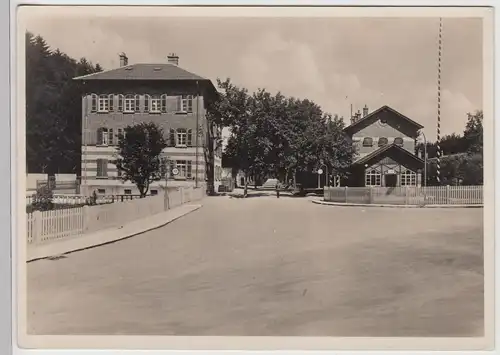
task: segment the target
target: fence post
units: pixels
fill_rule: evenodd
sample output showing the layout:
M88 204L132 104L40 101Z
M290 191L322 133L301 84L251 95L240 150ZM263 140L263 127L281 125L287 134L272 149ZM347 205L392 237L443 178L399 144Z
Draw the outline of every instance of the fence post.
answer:
M373 202L373 188L371 185L369 188L369 204L372 204Z
M33 226L32 235L33 243L37 244L42 241L41 240L42 224L42 212L37 210L33 212Z
M344 190L345 198L345 203L349 202L348 201L348 187L346 186Z
M450 186L448 185L446 185L446 200L445 204L450 204Z
M408 186L405 186L405 205L408 205L409 203L409 190Z
M85 233L89 227L89 221L90 217L89 212L89 206L83 206L83 233Z

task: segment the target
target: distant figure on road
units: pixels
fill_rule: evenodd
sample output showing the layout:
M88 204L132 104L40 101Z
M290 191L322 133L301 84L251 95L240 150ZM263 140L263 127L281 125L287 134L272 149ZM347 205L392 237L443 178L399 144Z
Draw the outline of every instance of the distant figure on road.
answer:
M280 195L280 183L279 180L276 184L275 190L276 188L276 195L278 199Z

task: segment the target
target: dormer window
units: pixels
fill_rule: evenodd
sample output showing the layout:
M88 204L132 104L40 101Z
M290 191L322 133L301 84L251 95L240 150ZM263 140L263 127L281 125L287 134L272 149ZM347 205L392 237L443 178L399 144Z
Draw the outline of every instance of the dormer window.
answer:
M385 137L380 137L378 141L378 146L380 147L384 146L388 144L388 139Z
M363 140L363 147L372 147L373 145L373 138L369 137L365 137Z
M396 137L394 140L394 144L398 145L399 146L403 146L404 142L403 138L399 137Z

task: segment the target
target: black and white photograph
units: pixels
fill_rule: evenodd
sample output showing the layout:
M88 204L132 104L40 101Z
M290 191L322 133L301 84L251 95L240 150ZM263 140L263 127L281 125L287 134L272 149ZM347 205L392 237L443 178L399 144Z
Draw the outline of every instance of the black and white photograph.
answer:
M444 346L487 350L493 343L493 182L492 10L488 8L344 8L247 8L68 6L21 6L18 10L18 185L17 234L19 335L28 347L61 347L73 338L75 347L98 348L104 339L144 339L247 339L254 349L272 339L296 349L335 349L335 338L351 342L338 347L356 349L362 340L400 339L400 348L411 349L433 339L448 339ZM137 340L139 349L153 344Z

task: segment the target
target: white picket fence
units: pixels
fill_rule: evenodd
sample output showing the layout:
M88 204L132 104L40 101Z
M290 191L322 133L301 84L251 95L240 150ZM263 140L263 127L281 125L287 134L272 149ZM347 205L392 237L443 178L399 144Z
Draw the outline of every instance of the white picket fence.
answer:
M370 204L409 205L479 205L483 204L483 186L431 186L427 187L329 187L324 187L324 200L330 202Z
M141 199L136 199L124 202L92 206L88 206L40 212L27 213L26 225L27 229L27 244L37 244L51 242L70 237L80 236L108 228L117 227L129 222L150 216L190 202L202 199L205 195L205 187L195 189L191 187L168 192L168 199L163 193Z

